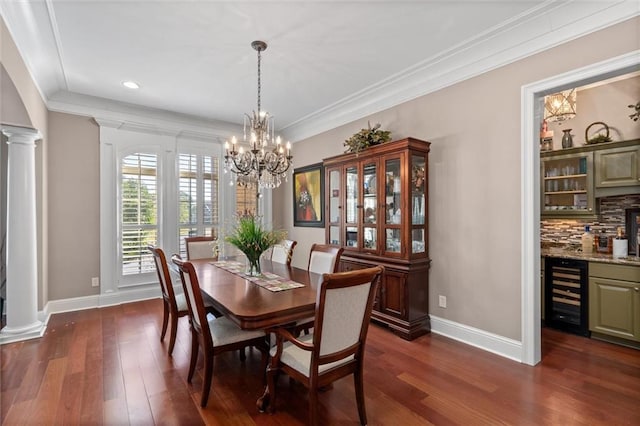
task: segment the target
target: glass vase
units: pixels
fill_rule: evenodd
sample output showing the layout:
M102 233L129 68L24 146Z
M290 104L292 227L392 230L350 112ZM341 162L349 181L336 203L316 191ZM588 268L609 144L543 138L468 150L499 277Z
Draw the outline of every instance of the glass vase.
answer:
M246 275L256 277L261 276L261 270L260 259L259 257L254 259L252 258L247 257L245 273Z
M563 131L562 144L562 148L571 148L573 145L573 141L572 136L569 132L573 129L565 129L561 131Z

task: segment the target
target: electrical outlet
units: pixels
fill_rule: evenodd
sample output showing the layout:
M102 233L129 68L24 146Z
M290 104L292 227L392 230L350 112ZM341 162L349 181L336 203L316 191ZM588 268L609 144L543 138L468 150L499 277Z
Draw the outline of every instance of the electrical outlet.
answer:
M99 277L92 277L91 283L92 287L99 287Z
M448 307L447 306L447 303L446 296L440 295L439 296L439 307L444 308Z

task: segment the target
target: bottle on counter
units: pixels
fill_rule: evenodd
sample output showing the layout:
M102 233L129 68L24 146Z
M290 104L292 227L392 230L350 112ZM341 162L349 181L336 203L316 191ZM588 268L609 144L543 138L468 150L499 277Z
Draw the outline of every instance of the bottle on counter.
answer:
M625 235L622 227L617 227L617 234L613 242L613 258L624 257L628 257L628 242Z
M581 238L582 252L585 253L592 253L594 244L594 237L590 230L590 226L586 224L585 228L585 232L582 234Z
M607 253L609 249L609 239L604 229L601 229L599 233L596 233L595 238L595 246L596 250L595 251L599 253Z

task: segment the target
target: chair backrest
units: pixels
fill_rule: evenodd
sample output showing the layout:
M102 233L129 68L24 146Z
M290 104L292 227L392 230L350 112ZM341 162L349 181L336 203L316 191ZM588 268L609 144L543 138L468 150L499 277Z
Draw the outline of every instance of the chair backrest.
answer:
M318 244L313 244L310 251L308 270L311 272L320 274L325 273L333 273L338 271L340 257L345 248L328 245Z
M195 237L185 237L187 260L203 259L208 258L218 258L218 242L216 238L212 236L197 236Z
M271 261L284 264L288 266L291 264L293 251L298 241L288 240L283 240L281 244L275 245L272 247L271 256Z
M182 284L187 303L191 323L195 330L202 335L205 340L211 340L211 337L199 283L196 272L191 262L182 260L178 255L174 255L171 260L179 269Z
M375 267L339 273L325 274L318 294L316 306L316 314L313 337L314 345L312 357L312 371L319 365L330 363L354 355L358 357L363 354L356 355L363 350L377 287L384 269L381 265Z
M175 295L167 262L166 257L162 249L159 248L152 245L148 245L147 248L153 255L156 268L161 288L163 298L169 303L170 303L173 309L177 310Z

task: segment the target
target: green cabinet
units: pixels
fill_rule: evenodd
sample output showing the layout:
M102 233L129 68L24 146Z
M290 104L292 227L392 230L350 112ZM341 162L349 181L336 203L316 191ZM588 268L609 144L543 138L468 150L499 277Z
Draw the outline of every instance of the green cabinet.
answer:
M540 170L541 214L542 218L570 218L597 219L597 198L633 194L640 194L640 139L624 141L594 144L554 151L541 152Z
M595 184L596 188L606 188L633 187L633 192L640 192L640 142L634 146L628 146L616 148L612 148L595 151ZM629 193L630 188L625 188L623 193Z
M596 216L595 207L595 200L593 188L593 152L583 152L572 154L560 154L555 153L544 153L541 159L541 216L550 218L555 217L592 217Z
M589 266L589 329L593 332L622 339L640 342L640 267L591 262Z

